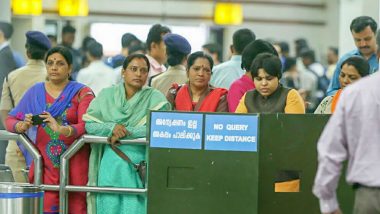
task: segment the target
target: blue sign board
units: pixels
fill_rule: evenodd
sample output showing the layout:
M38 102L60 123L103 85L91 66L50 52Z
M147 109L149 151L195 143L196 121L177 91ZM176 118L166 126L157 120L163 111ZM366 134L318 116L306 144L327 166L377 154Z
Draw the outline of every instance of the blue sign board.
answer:
M205 122L205 150L211 150L234 151L257 151L257 147L258 119L257 115L218 115L210 114L206 115Z
M150 133L150 147L167 148L192 149L202 149L202 137L203 115L194 113L158 112L151 112Z

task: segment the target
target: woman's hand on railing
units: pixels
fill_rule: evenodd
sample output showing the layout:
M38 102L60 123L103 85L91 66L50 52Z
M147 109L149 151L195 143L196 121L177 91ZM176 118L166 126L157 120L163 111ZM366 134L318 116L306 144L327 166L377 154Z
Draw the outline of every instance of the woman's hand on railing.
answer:
M116 146L121 144L118 138L117 138L113 136L107 138L107 142L112 145Z
M130 132L126 129L124 125L118 124L116 124L112 132L112 135L109 139L108 137L108 142L114 145L120 143L119 140L120 139L126 136L130 135Z
M112 135L119 139L125 137L128 133L128 132L124 126L120 124L116 124L113 130Z

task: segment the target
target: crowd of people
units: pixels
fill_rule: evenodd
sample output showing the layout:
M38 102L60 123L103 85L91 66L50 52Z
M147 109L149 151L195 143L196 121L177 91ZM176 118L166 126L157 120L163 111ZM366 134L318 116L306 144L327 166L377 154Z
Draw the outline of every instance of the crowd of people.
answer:
M121 39L122 50L120 54L104 59L102 45L93 38L87 36L80 51L72 47L76 29L69 25L62 28L62 43L55 47L48 36L38 31L27 31L26 36L26 46L27 63L18 69L8 41L12 35L12 24L0 22L0 78L3 85L0 107L3 124L7 130L16 133L26 133L35 143L43 159L43 184L59 184L60 157L66 149L85 133L107 137L110 145L85 145L70 161L70 184L77 185L106 186L141 188L143 184L131 164L123 160L114 150L115 145L136 164L145 159L145 147L140 145L118 145L119 139L133 139L146 137L148 110L164 110L205 112L270 113L303 114L307 113L334 114L327 127L328 131L322 135L318 148L320 155L320 164L313 191L320 199L321 211L325 213L340 213L334 191L339 173L331 174L331 165L339 169L344 159L354 161L363 154L352 155L346 149L350 150L350 144L360 147L359 143L369 138L365 137L359 142L347 143L343 117L348 108L355 108L353 102L346 101L350 91L356 95L349 100L363 100L355 89L348 85L378 70L378 51L376 41L377 24L370 16L359 16L352 21L350 28L357 49L344 55L338 61L338 49L329 48L328 69L317 61L314 50L310 47L305 39L297 39L296 44L296 57L289 57L289 45L285 42L271 42L264 39L257 39L255 33L247 28L239 29L233 34L230 60L220 63L219 47L214 44L205 44L202 51L193 51L188 40L182 36L171 32L169 27L158 24L152 25L145 44L131 33L124 34ZM97 194L87 198L85 193L69 192L69 213L146 213L146 196L137 195ZM6 163L11 167L16 181L26 182L21 170L30 165L29 182L33 181L33 164L29 155L17 142L10 142L6 150ZM349 168L350 182L366 188L380 187L379 179L374 176L372 171L380 172L378 154L376 164L359 161ZM275 182L276 191L299 192L299 178L288 174ZM59 213L58 192L46 191L44 198L44 212ZM355 204L355 206L375 206L380 200L379 196L372 196L378 199L377 203ZM327 148L333 148L342 155L337 157ZM371 127L380 133L378 120ZM336 127L340 128L341 136L333 134ZM355 177L359 173L366 176L368 180ZM359 134L367 133L367 128L363 128ZM369 84L375 85L372 80L366 79ZM373 145L374 148L380 149L380 145ZM337 146L333 140L342 144ZM358 89L360 84L354 84ZM365 208L355 207L360 210Z

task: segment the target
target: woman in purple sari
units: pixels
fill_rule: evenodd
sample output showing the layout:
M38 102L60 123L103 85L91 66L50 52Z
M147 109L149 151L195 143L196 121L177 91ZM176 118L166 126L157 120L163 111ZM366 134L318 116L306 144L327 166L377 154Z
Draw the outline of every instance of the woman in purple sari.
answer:
M56 47L49 50L46 57L47 77L47 81L38 83L30 88L25 94L17 106L10 112L6 122L6 127L8 131L19 133L24 133L36 127L35 137L28 134L31 139L35 139L36 146L43 158L43 168L42 181L44 184L59 185L59 175L60 157L71 144L85 133L85 124L82 119L82 115L86 112L89 104L94 97L91 89L82 84L68 80L72 69L72 56L68 48L62 47ZM85 145L70 161L70 175L69 180L71 184L78 185L86 185L87 181L89 151L89 147ZM69 193L69 213L86 213L86 193ZM44 212L53 213L59 213L59 192L45 191L44 200ZM29 176L30 182L34 181L33 164ZM41 123L38 123L38 116Z

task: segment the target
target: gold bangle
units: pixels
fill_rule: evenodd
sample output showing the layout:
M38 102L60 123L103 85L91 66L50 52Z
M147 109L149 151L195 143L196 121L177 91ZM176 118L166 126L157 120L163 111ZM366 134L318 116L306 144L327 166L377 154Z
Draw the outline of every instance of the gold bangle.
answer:
M16 133L20 133L19 129L19 125L20 125L22 121L20 121L16 123L15 128Z
M72 133L72 127L68 125L69 126L65 126L69 129L69 133L66 135L64 136L69 137L70 137Z
M21 129L20 131L20 126L22 126L23 121L20 121L16 123L15 127L15 131L18 133L22 133Z

